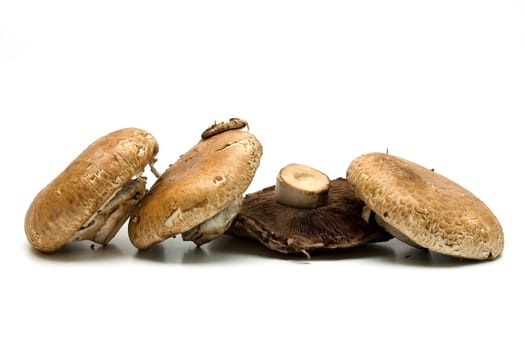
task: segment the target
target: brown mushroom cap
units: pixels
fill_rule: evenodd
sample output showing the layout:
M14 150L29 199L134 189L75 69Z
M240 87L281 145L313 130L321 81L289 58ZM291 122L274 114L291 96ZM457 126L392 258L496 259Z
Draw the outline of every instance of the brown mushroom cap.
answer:
M275 186L268 187L260 191L246 196L241 209L227 233L235 236L252 238L257 240L268 248L284 253L306 253L321 249L330 250L348 248L371 242L387 241L392 237L376 225L370 225L362 219L361 214L364 203L358 199L352 187L343 178L330 181L326 205L313 208L297 208L284 205L274 199Z
M45 252L52 252L60 248L74 236L95 214L102 207L118 194L121 189L126 187L139 191L144 191L139 186L128 184L132 178L141 174L147 164L152 162L158 150L158 145L154 137L144 130L133 128L126 128L108 134L98 139L89 146L59 175L41 191L37 195L32 202L26 214L25 221L25 230L28 241L36 249ZM120 219L114 228L105 228L111 231L118 229L123 223ZM126 198L129 203L133 202L133 198Z
M350 165L347 172L347 180L355 186L357 193L379 220L385 223L384 227L394 235L401 234L401 239L443 254L470 259L488 259L497 257L502 252L504 243L502 229L497 219L487 206L473 194L449 179L417 164L392 155L377 153L370 153L355 159Z
M138 249L145 249L168 238L181 233L187 232L211 218L228 207L234 202L239 200L253 179L262 154L262 146L252 134L241 130L226 130L202 140L167 169L152 187L150 191L137 207L129 222L129 235L132 242Z

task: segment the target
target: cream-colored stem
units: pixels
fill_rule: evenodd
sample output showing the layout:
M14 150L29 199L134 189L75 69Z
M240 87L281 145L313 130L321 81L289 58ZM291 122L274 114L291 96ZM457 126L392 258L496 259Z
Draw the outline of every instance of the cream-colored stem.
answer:
M153 159L153 160L149 162L149 166L151 171L155 176L157 178L159 178L161 175L158 171L154 166L154 164L156 161L156 159Z
M224 233L229 228L235 217L239 212L242 204L242 196L233 201L230 205L218 213L214 216L188 231L182 233L183 240L188 241L192 241L199 246L209 242Z
M315 208L326 204L328 195L328 190L330 181L327 175L313 168L304 165L296 164L289 164L280 171L277 177L275 189L275 199L280 203L289 207L304 208Z
M408 237L395 227L384 220L381 216L376 214L369 208L366 205L363 209L362 214L363 219L367 222L369 222L372 215L373 215L375 223L393 236L407 244L417 248L423 248Z
M145 194L145 179L139 178L131 180L93 215L71 238L70 241L85 240L90 240L100 244L106 245L113 238L129 216L133 209Z

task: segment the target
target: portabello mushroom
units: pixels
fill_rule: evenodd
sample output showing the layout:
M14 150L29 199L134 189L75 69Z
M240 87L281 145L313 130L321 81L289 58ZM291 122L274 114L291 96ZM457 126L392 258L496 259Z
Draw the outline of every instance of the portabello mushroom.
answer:
M482 260L495 258L501 254L504 244L504 238L502 228L496 217L486 205L473 194L456 183L437 173L407 160L391 155L379 153L370 153L355 159L350 165L347 172L347 180L355 187L357 195L367 204L362 213L366 221L374 221L400 240L417 247L422 247L439 253L462 258Z
M153 164L158 150L158 145L154 137L146 131L135 128L127 128L112 132L98 139L89 146L58 176L36 195L25 216L25 228L26 236L31 246L42 252L54 252L70 241L89 240L105 245L113 238L128 217L132 209L144 195L146 191L146 180L142 175L145 167L149 164L154 172Z
M330 181L326 175L308 166L297 164L290 164L282 169L277 177L276 185L245 196L241 210L227 233L234 236L253 238L270 249L283 253L302 253L308 256L311 251L345 249L371 242L387 241L393 237L376 225L369 224L362 219L361 214L364 204L356 195L354 189L346 180L341 178Z
M183 240L190 240L199 245L205 244L223 233L230 225L241 206L243 194L253 179L262 154L262 146L253 134L240 129L248 125L245 121L233 117L227 122L215 124L203 133L200 141L193 148L183 155L160 176L133 213L128 226L131 243L140 250L182 233Z

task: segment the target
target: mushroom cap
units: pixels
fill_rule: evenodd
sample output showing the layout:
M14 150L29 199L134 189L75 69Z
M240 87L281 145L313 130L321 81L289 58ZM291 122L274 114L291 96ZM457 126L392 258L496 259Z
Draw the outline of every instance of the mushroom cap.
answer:
M128 226L130 239L135 246L140 249L145 249L170 237L188 231L212 217L229 206L233 202L241 197L250 184L258 167L262 151L262 147L258 140L250 133L240 130L228 130L202 140L167 169L152 187L150 191L139 204L132 215Z
M370 153L355 159L350 165L347 172L347 180L355 186L358 195L374 213L417 245L446 255L479 260L497 257L503 251L504 242L502 229L496 217L482 201L461 186L445 177L410 161L391 155L379 153Z
M36 249L45 252L52 252L57 250L70 240L77 231L106 203L121 189L126 185L131 178L140 174L148 163L152 161L158 150L158 145L154 137L146 131L135 128L127 128L112 132L100 138L87 147L81 154L68 165L66 169L37 194L26 213L25 222L25 230L28 241Z
M376 225L369 224L362 219L361 214L364 203L358 199L352 186L343 179L336 179L330 181L326 205L313 208L297 208L284 205L274 199L275 186L268 187L258 192L250 194L245 197L240 211L227 233L231 235L242 237L249 237L257 240L270 249L284 253L305 253L317 250L328 250L348 248L371 242L377 242L389 240L393 237Z

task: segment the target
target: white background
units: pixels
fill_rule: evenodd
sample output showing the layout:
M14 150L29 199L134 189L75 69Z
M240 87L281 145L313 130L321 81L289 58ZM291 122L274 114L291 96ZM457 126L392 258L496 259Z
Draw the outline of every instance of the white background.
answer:
M0 2L0 103L3 191L0 315L0 348L80 349L141 347L150 348L407 348L523 348L524 304L522 202L523 128L518 124L525 114L525 4L521 1L231 1L7 1ZM264 156L249 193L272 184L279 169L292 161L321 169L332 178L344 176L350 161L363 153L385 150L439 171L475 193L494 211L504 228L506 246L501 259L486 263L471 263L416 250L394 241L333 255L317 255L311 260L276 255L255 244L224 237L198 250L178 237L139 255L128 241L125 227L108 248L91 250L87 242L72 245L54 255L41 255L29 249L23 229L23 218L32 198L93 140L115 129L132 126L148 129L159 141L158 167L161 171L197 142L201 132L215 120L243 117L264 146Z

